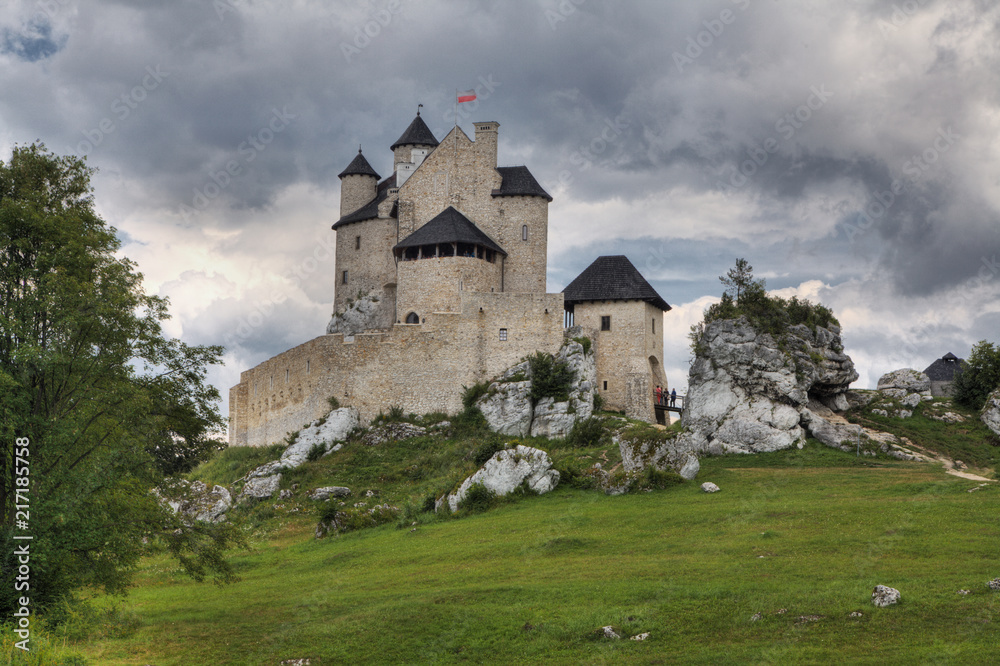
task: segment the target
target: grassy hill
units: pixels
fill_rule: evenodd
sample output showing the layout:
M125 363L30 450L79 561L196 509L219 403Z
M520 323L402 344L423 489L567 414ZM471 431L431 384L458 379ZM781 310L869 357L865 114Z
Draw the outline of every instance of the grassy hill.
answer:
M164 554L150 554L126 603L97 597L96 605L110 609L102 623L53 633L53 654L78 655L91 664L276 664L283 660L309 658L312 664L365 663L817 663L994 663L1000 630L1000 594L989 591L984 582L1000 575L998 489L944 474L940 466L852 456L810 441L804 448L761 455L705 458L697 481L612 498L590 488L582 470L599 460L608 469L621 459L609 442L523 441L549 451L565 482L548 496L522 496L480 512L445 518L422 510L428 502L476 469L478 462L504 440L459 423L459 432L372 446L351 442L343 450L285 475L281 488L299 486L291 500L269 500L232 515L255 532L252 550L233 554L240 582L226 586L192 583ZM938 407L929 404L909 420L886 419L885 429L898 429L919 446L944 448L991 475L997 450L975 420L950 425L926 417ZM312 535L321 511L303 490L336 483L355 491L341 509L361 511L377 502L399 506L400 516L389 524L316 540ZM230 450L193 473L193 478L230 483L250 468L278 455L276 450ZM902 591L900 605L879 610L870 603L871 589L880 582ZM612 624L625 640L608 640L594 632ZM718 484L722 491L709 496L698 489L703 480ZM851 419L880 419L861 409ZM645 642L626 640L648 631Z

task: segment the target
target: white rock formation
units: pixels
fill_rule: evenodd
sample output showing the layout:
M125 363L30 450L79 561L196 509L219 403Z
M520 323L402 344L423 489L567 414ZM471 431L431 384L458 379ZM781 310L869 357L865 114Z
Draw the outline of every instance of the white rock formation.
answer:
M872 594L872 601L875 606L880 607L884 607L898 603L900 599L900 592L896 589L882 585L876 585Z
M393 323L393 308L390 300L382 292L366 294L358 299L351 302L344 312L334 314L326 329L327 334L341 333L345 335L353 335L367 331L390 329Z
M900 369L885 374L878 380L877 389L883 392L893 389L903 391L903 395L915 393L930 396L931 386L929 377L922 372L912 369Z
M634 440L624 436L620 438L616 435L622 460L622 466L626 473L639 473L651 466L662 470L669 469L674 471L687 480L693 480L700 469L700 464L696 455L689 451L676 448L673 441L659 442L642 439Z
M422 436L427 434L427 428L404 422L394 422L370 428L361 439L362 444L368 446L375 446L416 437Z
M988 398L981 414L981 418L985 425L998 435L1000 435L1000 389L996 389Z
M323 501L335 496L339 498L350 496L351 490L346 487L331 486L327 487L322 487L312 490L308 495L309 498L319 501Z
M271 498L278 489L281 477L280 472L272 475L255 477L248 479L238 497L238 501L242 502L249 500L261 500Z
M515 449L507 449L496 453L477 472L465 479L456 492L448 496L447 501L452 512L457 511L472 485L479 483L499 496L508 494L521 486L526 480L528 488L542 495L554 489L558 484L560 476L558 471L553 469L551 462L546 452L519 444Z
M719 491L721 489L717 485L711 482L706 482L701 485L701 491L708 493L714 493Z
M304 464L310 451L317 445L323 445L328 453L332 451L336 442L345 440L350 432L361 424L358 411L352 406L331 411L325 418L314 421L307 427L301 430L295 442L284 451L279 461L285 469L291 469Z
M181 479L175 481L171 488L154 490L155 494L176 513L180 513L188 518L199 521L216 523L224 521L226 512L230 509L233 503L231 495L228 489L219 485L215 485L210 489L201 481L191 482Z
M476 403L492 430L504 435L522 437L529 436L564 437L568 435L576 421L589 418L593 412L594 391L596 384L596 358L594 352L584 353L582 344L569 339L555 356L557 360L565 362L573 372L575 379L570 389L568 401L557 402L552 398L543 398L532 408L530 397L531 387L530 364L526 361L513 366L490 385L488 394L480 398Z
M682 420L685 431L675 442L676 449L715 454L767 452L801 445L807 435L803 425L818 424L822 417L803 417L811 399L835 411L848 408L847 387L859 377L850 358L844 354L838 327L810 329L802 325L791 327L781 344L770 334L759 334L743 317L733 320L720 320L709 323L699 342L699 351L690 371L689 388Z

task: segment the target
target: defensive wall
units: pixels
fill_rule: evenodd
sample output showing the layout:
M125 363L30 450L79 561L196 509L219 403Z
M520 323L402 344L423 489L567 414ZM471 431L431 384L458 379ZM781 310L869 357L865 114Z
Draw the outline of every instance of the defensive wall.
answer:
M421 324L395 324L389 332L350 335L336 334L320 336L268 360L241 374L240 384L230 389L230 446L263 446L277 442L330 411L328 397L335 396L341 405L357 407L364 422L398 404L406 413L460 412L462 387L497 375L533 350L556 353L563 342L563 294L461 292L461 312L429 312Z

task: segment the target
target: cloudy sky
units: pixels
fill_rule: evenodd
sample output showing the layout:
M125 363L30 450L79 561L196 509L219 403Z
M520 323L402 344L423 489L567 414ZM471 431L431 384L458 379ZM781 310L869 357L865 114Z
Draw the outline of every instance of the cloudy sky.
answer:
M7 160L12 146L40 140L56 152L83 155L99 172L94 181L99 212L120 233L124 254L138 263L149 291L172 299L170 333L190 343L226 344L226 365L211 375L225 397L241 371L324 332L333 298L332 224L339 216L339 174L361 146L383 177L391 172L391 146L423 103L423 117L439 139L454 125L454 90L476 88L479 100L461 106L458 122L471 136L473 120L500 122L500 165L526 164L551 195L548 290L559 291L599 254L626 254L674 308L665 316L667 373L672 386L686 387L689 355L686 332L722 289L717 278L743 256L778 294L805 296L834 308L865 388L896 367L923 368L948 351L964 357L976 340L1000 340L1000 7L992 0L706 0L611 2L592 0L170 0L11 0L0 6L0 157Z

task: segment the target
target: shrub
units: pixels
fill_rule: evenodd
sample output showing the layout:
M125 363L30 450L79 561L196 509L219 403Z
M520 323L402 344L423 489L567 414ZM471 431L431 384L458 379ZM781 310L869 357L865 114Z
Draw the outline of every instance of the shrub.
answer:
M488 423L480 410L475 407L466 409L457 415L452 419L453 435L456 438L466 438L489 437L491 432Z
M475 449L472 454L472 458L478 468L482 466L498 452L506 448L503 442L498 438L492 437Z
M601 411L604 405L604 400L602 395L595 391L593 401L593 411Z
M325 443L316 443L309 450L306 457L307 461L312 462L320 460L327 452L327 448Z
M465 497L461 504L461 508L470 513L475 513L485 511L491 508L497 504L497 497L495 493L479 482L471 485L468 489Z
M580 448L592 448L600 446L605 443L609 436L602 419L595 417L582 420L577 420L567 438L566 443L572 446Z
M575 377L573 372L566 362L557 359L550 354L542 352L537 352L528 358L531 370L532 383L530 397L533 406L543 398L552 398L558 402L569 400L569 391Z
M332 395L326 399L332 411L340 408L340 404L338 398Z
M584 353L585 354L589 353L592 343L591 338L584 336L580 337L575 337L571 339L576 342L582 345Z
M631 486L630 491L634 492L651 489L661 490L673 486L685 483L685 479L675 472L670 470L660 470L652 466L648 466L636 479Z
M488 381L474 383L470 388L463 385L462 401L464 409L469 410L475 407L475 404L479 398L487 394L489 390L490 382Z

